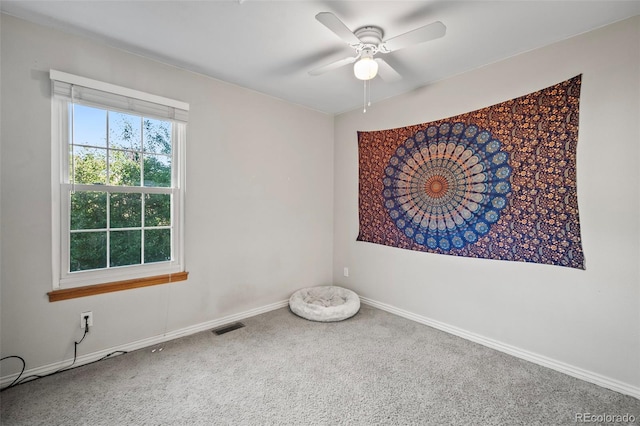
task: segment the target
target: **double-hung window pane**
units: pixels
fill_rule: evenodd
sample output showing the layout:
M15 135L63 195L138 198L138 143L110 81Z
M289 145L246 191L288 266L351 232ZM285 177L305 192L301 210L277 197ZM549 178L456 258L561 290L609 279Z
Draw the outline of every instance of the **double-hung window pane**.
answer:
M71 131L69 141L70 164L68 170L70 210L69 272L118 267L172 261L172 162L173 157L172 122L78 104L70 104Z

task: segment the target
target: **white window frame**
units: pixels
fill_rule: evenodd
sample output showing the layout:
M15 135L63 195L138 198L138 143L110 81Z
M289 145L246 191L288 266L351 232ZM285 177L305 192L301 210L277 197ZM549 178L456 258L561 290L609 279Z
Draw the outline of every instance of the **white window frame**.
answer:
M183 102L55 70L50 70L52 89L52 107L51 112L52 134L52 263L53 289L56 290L184 272L184 212L186 133L189 105ZM70 182L69 147L69 104L74 103L148 117L172 122L172 186L167 188L145 187L118 187L116 192L157 193L170 194L172 198L171 215L172 254L171 261L73 272L69 271L70 201L70 190L74 185ZM93 186L75 184L76 190L88 189ZM105 185L100 190L107 192L116 188Z

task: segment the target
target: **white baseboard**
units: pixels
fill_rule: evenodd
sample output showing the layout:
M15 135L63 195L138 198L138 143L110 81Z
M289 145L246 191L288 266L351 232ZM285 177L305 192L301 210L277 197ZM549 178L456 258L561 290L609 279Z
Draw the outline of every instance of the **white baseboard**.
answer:
M362 303L457 336L505 353L560 372L585 381L640 399L640 388L535 353L485 337L481 335L453 326L380 302L360 296ZM78 357L74 366L80 366L99 360L112 353L120 351L127 352L155 345L241 320L284 307L288 305L288 299L278 302L181 329L122 345ZM23 377L35 375L45 376L70 365L73 359L63 361L27 370L23 373ZM0 378L0 387L5 387L14 381L19 374L13 374Z
M288 300L284 300L250 310L209 321L141 340L80 356L76 360L74 367L83 365L100 360L109 354L120 351L127 352L143 348L160 344L174 339L186 336L234 322L249 318L264 313L287 306L288 306ZM22 377L25 377L37 375L42 376L56 372L71 365L73 359L66 360L23 371ZM18 377L17 373L0 378L0 387L6 387Z
M605 376L564 363L490 338L453 326L380 302L361 296L360 298L363 303L388 312L448 333L516 357L594 384L607 388L614 391L640 399L640 388Z

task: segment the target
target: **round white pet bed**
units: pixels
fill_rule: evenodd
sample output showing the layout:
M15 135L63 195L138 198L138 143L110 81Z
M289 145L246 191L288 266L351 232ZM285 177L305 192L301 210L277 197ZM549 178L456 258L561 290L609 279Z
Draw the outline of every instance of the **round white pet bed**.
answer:
M360 300L358 295L353 291L337 286L316 286L301 289L295 292L289 299L289 305L292 312L301 317L312 321L329 322L340 321L354 316L360 310Z

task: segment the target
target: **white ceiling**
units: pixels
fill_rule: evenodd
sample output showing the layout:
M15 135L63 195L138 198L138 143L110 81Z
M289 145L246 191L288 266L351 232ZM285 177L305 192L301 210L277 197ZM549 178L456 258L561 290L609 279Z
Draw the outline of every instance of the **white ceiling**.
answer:
M2 12L35 22L102 41L116 47L328 113L338 113L362 107L363 93L362 82L355 79L350 65L320 76L309 76L308 71L326 63L352 55L354 51L313 17L321 11L333 12L352 30L367 25L376 25L384 29L386 39L439 20L447 26L447 34L442 38L384 55L385 60L404 76L399 82L388 83L377 78L372 81L371 96L373 101L387 98L472 69L532 50L640 13L640 0L614 1L363 1L316 1L312 0L284 1L247 0L187 1L12 1L4 0L0 3Z

